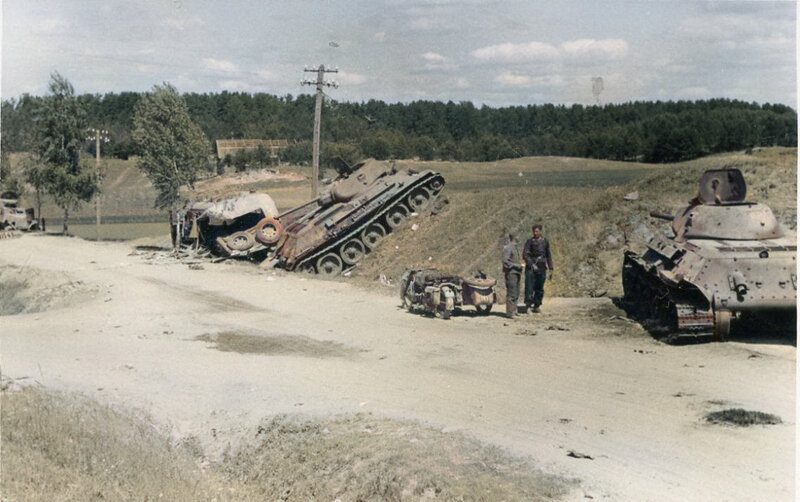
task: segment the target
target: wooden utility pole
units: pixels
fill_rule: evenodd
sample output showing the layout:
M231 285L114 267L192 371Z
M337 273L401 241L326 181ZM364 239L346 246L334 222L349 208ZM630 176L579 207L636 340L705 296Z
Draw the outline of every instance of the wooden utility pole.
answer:
M99 189L102 178L101 174L100 149L101 139L105 144L110 140L108 131L91 128L89 131L93 136L88 137L89 140L94 139L96 142L96 163L95 180L97 184L98 190L95 194L96 224L96 240L100 242L101 209L101 193Z
M305 68L304 72L317 72L317 77L316 81L310 80L305 80L301 81L301 85L316 85L316 91L315 118L314 126L313 147L312 174L312 198L317 198L318 194L319 168L320 135L321 129L321 117L323 93L323 86L338 88L338 83L334 81L329 82L324 80L324 73L338 73L338 69L325 69L324 65L321 65L317 68Z

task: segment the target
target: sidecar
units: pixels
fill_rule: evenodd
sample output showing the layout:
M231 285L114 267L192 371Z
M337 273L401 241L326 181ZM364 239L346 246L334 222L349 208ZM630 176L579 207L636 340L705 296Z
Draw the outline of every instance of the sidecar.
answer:
M495 286L497 281L487 278L482 274L475 278L465 279L456 275L445 274L435 269L424 269L420 270L409 270L404 273L400 282L400 293L402 305L410 311L422 312L445 319L449 319L453 312L460 309L465 305L474 305L479 314L484 315L488 314L496 300Z

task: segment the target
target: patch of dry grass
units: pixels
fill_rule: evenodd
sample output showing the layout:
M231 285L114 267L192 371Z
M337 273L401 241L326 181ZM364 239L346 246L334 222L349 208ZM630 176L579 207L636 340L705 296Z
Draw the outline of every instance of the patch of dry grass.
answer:
M247 443L230 449L219 463L207 460L197 439L177 440L143 413L103 405L83 395L58 393L35 387L20 388L4 381L0 414L2 430L0 491L4 500L33 502L78 500L83 501L262 501L266 500L416 501L423 499L474 501L532 501L557 500L577 482L542 473L528 460L513 457L496 448L483 445L459 433L447 433L418 424L378 418L364 414L319 418L279 416L266 419L253 431Z
M255 441L224 462L228 473L246 484L257 483L269 493L278 494L280 500L407 501L425 499L475 501L538 501L559 499L573 483L538 471L527 460L512 458L499 449L482 445L458 433L445 433L413 423L406 423L359 414L320 421L298 416L278 416L264 421L258 428Z
M166 430L158 429L146 415L114 409L79 395L57 393L34 387L28 387L20 391L5 391L2 395L2 493L5 500L36 501L48 502L74 500L87 501L112 500L116 501L149 500L196 501L212 500L225 484L222 477L201 471L190 452L171 441Z

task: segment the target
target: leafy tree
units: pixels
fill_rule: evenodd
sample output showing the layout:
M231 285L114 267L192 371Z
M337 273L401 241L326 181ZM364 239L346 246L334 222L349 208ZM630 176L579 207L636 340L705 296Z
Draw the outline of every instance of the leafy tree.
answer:
M44 165L34 157L26 155L21 162L21 166L24 178L27 183L34 187L36 194L36 198L37 208L36 213L38 220L39 228L43 228L41 210L43 197L46 192L46 187L47 181L46 176L47 172Z
M37 142L36 149L42 166L41 179L43 187L53 198L58 206L64 211L63 232L68 233L69 211L77 209L92 198L98 189L94 174L85 162L81 161L80 152L86 133L85 113L74 93L74 88L68 80L56 72L52 74L49 86L50 95L46 97L38 115Z
M208 168L209 144L204 133L190 118L187 105L174 87L165 83L161 86L155 86L151 92L143 96L135 105L133 138L136 144L140 156L137 165L149 179L158 192L155 203L156 208L174 208L179 199L179 189L183 186L193 187L199 171Z

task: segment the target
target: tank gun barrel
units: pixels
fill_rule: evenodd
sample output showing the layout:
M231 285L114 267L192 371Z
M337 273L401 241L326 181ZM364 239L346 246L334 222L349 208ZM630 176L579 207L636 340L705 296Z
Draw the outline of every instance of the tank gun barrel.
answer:
M673 220L673 215L667 213L663 213L658 211L652 211L649 213L651 217L664 220L671 221Z

